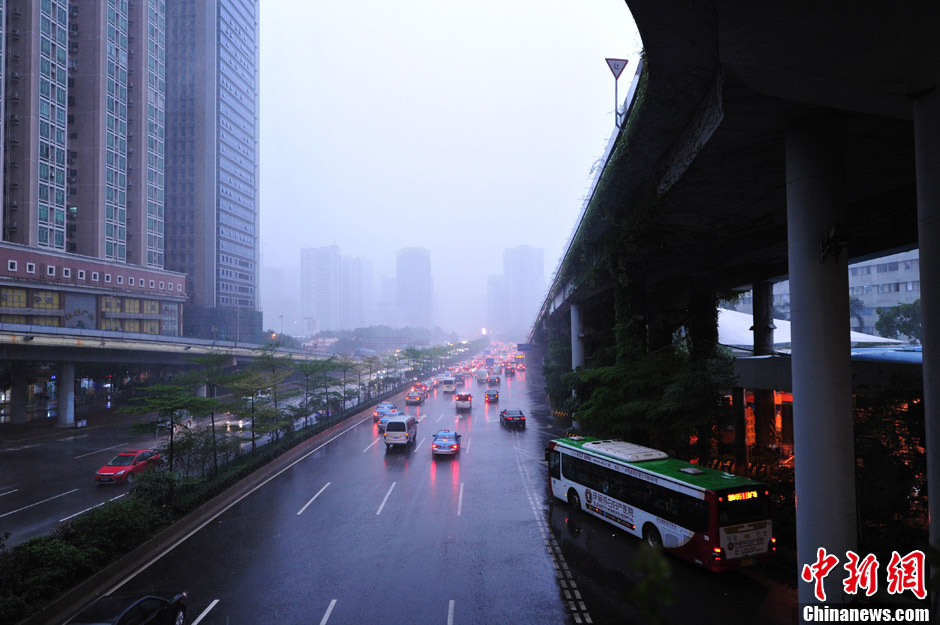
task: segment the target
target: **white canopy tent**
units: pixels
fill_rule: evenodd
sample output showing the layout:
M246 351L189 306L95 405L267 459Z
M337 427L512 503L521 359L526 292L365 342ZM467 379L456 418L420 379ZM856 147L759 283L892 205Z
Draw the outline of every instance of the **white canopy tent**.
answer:
M750 314L719 308L718 326L719 332L719 343L723 345L748 349L753 349L753 316ZM791 329L789 321L774 319L773 323L776 328L774 332L774 345L791 343ZM851 331L850 336L851 343L886 343L897 344L902 342L893 339Z

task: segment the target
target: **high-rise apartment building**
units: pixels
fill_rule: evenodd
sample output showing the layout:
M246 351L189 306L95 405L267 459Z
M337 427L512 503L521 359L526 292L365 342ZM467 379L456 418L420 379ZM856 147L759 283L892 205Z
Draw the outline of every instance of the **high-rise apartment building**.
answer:
M486 300L487 304L486 313L486 327L489 333L498 332L502 332L506 327L506 305L503 281L503 275L490 275L487 280Z
M3 145L2 251L6 260L0 268L0 321L178 335L185 296L184 276L164 269L164 140L165 16L163 0L101 0L93 3L58 0L6 0L3 16Z
M521 245L504 251L503 266L503 290L506 330L515 335L525 336L531 326L545 293L544 260L544 253L542 249L525 245Z
M187 274L191 300L184 327L188 334L211 338L257 341L261 339L262 317L259 308L258 89L258 0L166 0L166 266ZM151 4L163 5L164 0L150 0Z
M301 250L301 307L303 316L307 324L307 330L312 333L330 330L342 329L342 259L339 247L335 245L321 248L305 248Z
M404 325L419 328L430 328L432 324L433 287L431 273L430 252L426 248L412 248L398 250L396 260L396 289L397 305L403 315Z
M342 328L347 329L353 329L368 326L375 299L375 293L372 262L360 257L342 256L341 296L341 310Z

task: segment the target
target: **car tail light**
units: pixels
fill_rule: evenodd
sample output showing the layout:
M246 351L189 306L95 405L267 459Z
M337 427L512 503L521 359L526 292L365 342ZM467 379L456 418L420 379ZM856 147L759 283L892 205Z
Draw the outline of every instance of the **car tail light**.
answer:
M433 444L431 445L432 449L436 449L440 447L439 446L438 444Z
M776 548L776 539L777 538L773 537L770 540L770 552L774 552Z
M724 555L724 550L718 546L713 549L713 557L712 555L714 561L723 561L725 556Z
M457 449L458 447L458 445L457 444L453 444L452 446L451 444L451 449Z

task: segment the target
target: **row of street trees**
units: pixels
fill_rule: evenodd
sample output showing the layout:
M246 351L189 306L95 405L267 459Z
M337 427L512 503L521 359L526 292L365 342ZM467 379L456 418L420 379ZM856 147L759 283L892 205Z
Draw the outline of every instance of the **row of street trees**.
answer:
M134 413L157 413L158 421L169 429L169 436L162 450L171 473L176 472L186 479L195 479L218 473L222 465L241 454L245 445L253 455L259 443L267 439L273 441L356 406L407 382L431 374L465 348L461 345L445 345L422 349L411 348L384 355L374 355L357 358L342 353L322 360L295 360L281 350L278 342L259 348L258 355L249 366L236 368L234 358L228 353L211 354L190 358L192 368L167 383L146 387L144 396L132 399ZM209 427L187 430L181 426L185 421L207 418Z

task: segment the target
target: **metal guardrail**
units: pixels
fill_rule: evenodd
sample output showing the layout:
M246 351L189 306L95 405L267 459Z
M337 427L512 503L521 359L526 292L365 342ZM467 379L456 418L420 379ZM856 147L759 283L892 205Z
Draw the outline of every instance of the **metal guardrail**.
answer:
M90 329L7 323L0 323L0 344L16 344L51 347L75 347L169 352L185 353L189 356L210 353L230 353L237 356L256 356L261 345L253 343L226 341ZM277 354L297 359L324 359L324 356L315 355L307 351L279 348Z

